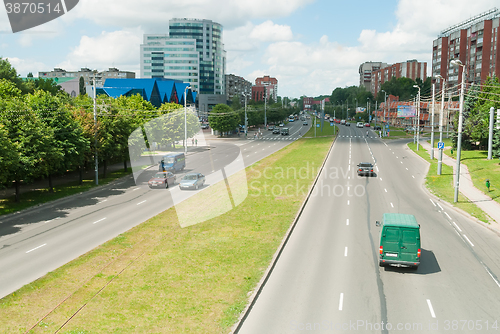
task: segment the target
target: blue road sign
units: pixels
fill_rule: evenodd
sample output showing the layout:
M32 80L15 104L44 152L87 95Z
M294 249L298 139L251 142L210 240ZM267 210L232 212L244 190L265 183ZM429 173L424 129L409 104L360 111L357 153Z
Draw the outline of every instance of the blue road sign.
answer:
M389 128L389 124L387 124L384 126L388 129Z
M319 128L320 126L320 124L318 124L315 126Z
M334 126L334 125L333 121L331 124L330 122L330 126Z
M438 146L437 144L438 149L444 149L444 142L438 142Z
M390 132L390 129L387 129L387 132Z

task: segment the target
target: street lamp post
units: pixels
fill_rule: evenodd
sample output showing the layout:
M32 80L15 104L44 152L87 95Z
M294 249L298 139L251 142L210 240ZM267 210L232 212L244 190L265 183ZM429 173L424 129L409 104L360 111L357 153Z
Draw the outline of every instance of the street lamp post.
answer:
M97 71L94 70L93 75L94 73L93 82L93 104L94 122L95 152L95 182L97 186L98 184L98 161L97 140L97 117L96 96L96 77Z
M382 93L383 91L385 95L384 110L384 121L382 122L386 123L386 117L387 101L387 94L385 90L381 90ZM386 133L385 123L384 125L384 136L388 135Z
M247 109L247 99L248 93L244 92L246 93L242 93L242 94L245 98L245 139L247 138L248 130L248 126Z
M454 197L454 202L458 202L459 185L460 171L461 147L462 137L463 113L464 96L465 84L465 78L466 72L465 66L459 59L455 59L450 62L451 65L455 65L463 67L462 74L462 78L460 95L459 114L459 122L457 132L457 155L456 162L457 160L456 171L456 179Z
M439 142L443 142L443 127L444 107L445 83L447 81L440 75L435 76L444 82L442 82L442 92L441 94L442 96L440 115L439 120L439 127L440 137ZM442 169L442 161L443 149L439 148L438 158L438 162L437 175L441 175Z
M417 152L419 149L419 141L420 125L419 123L420 119L420 98L421 100L420 93L421 95L420 87L417 85L412 86L415 88L418 88L417 107L417 122L416 120L417 126L416 132L417 144Z
M432 88L432 106L431 133L431 149L430 156L431 160L434 159L434 120L435 100L435 83L433 83Z
M190 86L186 86L188 87L185 87L184 96L184 123L185 127L184 146L184 150L185 156L187 153L187 106L186 102L187 94L187 90L192 88Z

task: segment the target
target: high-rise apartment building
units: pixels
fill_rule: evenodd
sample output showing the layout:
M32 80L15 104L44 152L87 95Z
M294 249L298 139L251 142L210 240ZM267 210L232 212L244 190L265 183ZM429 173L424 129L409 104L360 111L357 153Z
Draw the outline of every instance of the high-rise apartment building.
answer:
M162 78L177 79L190 84L193 89L201 94L225 94L225 78L226 54L222 40L222 25L210 20L188 19L171 19L169 23L169 31L167 35L144 35L144 41L140 48L141 72L141 78Z
M383 68L387 67L387 64L382 62L366 62L362 64L361 64L358 71L360 76L360 80L359 87L364 86L368 92L369 90L370 92L371 88L372 72L379 70Z
M370 90L375 97L380 90L383 83L392 79L392 77L399 78L406 77L404 78L409 78L415 81L418 77L423 81L425 81L427 77L427 62L419 62L416 60L408 60L408 61L400 63L389 65L381 69L372 72L371 82L371 86Z
M65 78L78 78L83 77L85 86L89 86L94 77L94 73L91 69L87 68L81 68L80 71L67 71L63 69L59 68L54 68L54 70L49 72L39 72L37 77L46 79L49 78L56 78L60 79ZM135 78L135 73L127 71L121 71L116 68L110 68L106 71L96 72L95 75L98 82L95 84L98 86L102 86L102 82L109 78Z
M244 105L245 98L243 94L247 93L247 100L249 100L252 89L252 83L246 80L242 77L232 74L228 74L225 78L227 98L228 102L232 100L234 96L238 96L241 105Z
M494 8L451 27L441 32L437 39L433 41L432 66L432 76L440 75L445 78L447 87L453 87L462 82L463 66L454 66L449 63L453 59L459 59L465 67L466 72L465 81L470 84L473 83L480 84L488 77L500 77L500 40L499 36L500 12L498 9Z

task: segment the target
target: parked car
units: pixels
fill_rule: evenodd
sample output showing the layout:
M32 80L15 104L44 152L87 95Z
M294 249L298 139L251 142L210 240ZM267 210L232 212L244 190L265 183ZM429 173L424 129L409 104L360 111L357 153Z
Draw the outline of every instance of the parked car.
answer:
M157 172L148 182L149 189L150 188L168 188L173 185L174 185L176 180L176 176L173 173L169 172Z
M374 130L381 130L381 126L377 126L379 125L375 126L374 125Z
M361 122L357 122L356 127L361 128L363 127L363 123Z
M188 189L196 189L196 190L200 188L204 185L205 181L205 176L200 173L192 172L184 175L184 177L180 180L179 185L179 186L181 190Z
M420 226L417 222L415 216L409 214L389 213L384 213L382 222L377 221L375 225L381 227L380 233L379 256L379 266L392 265L416 268L420 265L421 249Z
M357 165L357 172L358 176L365 175L370 176L374 174L373 165L370 163L366 162L362 162Z

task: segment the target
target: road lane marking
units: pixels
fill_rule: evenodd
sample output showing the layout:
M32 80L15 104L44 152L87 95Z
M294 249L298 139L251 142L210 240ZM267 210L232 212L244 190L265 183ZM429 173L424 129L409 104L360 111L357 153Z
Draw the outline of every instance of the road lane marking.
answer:
M379 170L378 166L376 166L377 172L379 172Z
M454 222L452 222L459 231L462 232L462 231L458 225L453 221Z
M394 208L394 206L392 202L390 203L392 208Z
M95 224L102 221L106 219L106 217L103 218L97 221L93 222L93 224Z
M428 298L427 301L427 302L432 318L436 318L431 302Z
M474 245L464 233L463 235L468 242L469 242L472 247L474 247Z
M347 257L348 249L348 247L345 247L345 251L344 256Z
M349 225L349 219L346 220L346 225Z
M143 201L136 204L137 205L144 204L142 203L146 202L146 200Z
M409 170L407 167L406 170Z
M436 203L431 199L429 199L434 206L436 206Z
M339 310L342 311L343 305L343 293L340 294L339 306Z
M386 188L384 188L385 192L388 192Z
M139 189L141 188L135 188L131 191L135 191Z
M498 281L492 274L487 267L486 270L490 276L495 282L500 288L500 283Z
M347 203L347 205L350 205L350 200L348 200Z
M444 212L447 217L451 220L452 220L452 219L447 212Z
M349 164L348 169L350 172L350 166Z
M382 181L382 178L380 178L380 181Z
M26 254L31 252L42 247L46 245L46 243L42 245L41 245L30 250L26 252Z
M444 211L444 210L440 204L438 202L437 204L442 211Z
M412 178L416 178L413 176L412 174Z

